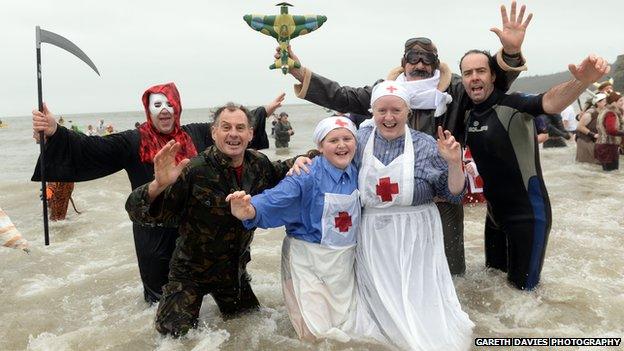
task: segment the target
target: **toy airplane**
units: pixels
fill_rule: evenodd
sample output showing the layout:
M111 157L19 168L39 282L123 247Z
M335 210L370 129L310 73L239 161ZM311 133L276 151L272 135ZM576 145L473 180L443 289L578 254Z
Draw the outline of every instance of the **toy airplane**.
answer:
M281 69L284 75L288 73L289 69L301 67L299 62L290 58L288 54L288 49L289 41L298 36L307 34L317 29L327 20L327 16L307 15L292 15L288 14L288 7L293 5L284 2L276 5L281 7L279 15L246 15L242 18L251 28L262 33L273 37L278 41L280 49L280 57L268 68L273 69Z

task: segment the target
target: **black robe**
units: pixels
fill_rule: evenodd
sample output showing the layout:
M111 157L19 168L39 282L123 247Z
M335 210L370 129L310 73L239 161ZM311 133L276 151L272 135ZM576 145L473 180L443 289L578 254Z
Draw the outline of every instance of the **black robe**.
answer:
M133 189L154 180L153 163L142 163L139 155L140 135L138 129L111 134L104 137L89 136L71 131L64 127L58 126L56 133L48 139L45 149L45 171L46 181L69 182L89 181L113 174L125 169ZM133 222L133 230L135 246L141 278L144 288L144 297L147 302L158 302L162 293L162 286L168 281L169 263L178 235L177 227L146 226ZM192 123L181 127L192 139L198 154L213 144L209 123ZM264 127L267 114L265 108L261 107L251 111L255 121L254 137L248 148L257 149L266 148L264 140L268 140ZM40 162L38 161L31 181L40 181Z

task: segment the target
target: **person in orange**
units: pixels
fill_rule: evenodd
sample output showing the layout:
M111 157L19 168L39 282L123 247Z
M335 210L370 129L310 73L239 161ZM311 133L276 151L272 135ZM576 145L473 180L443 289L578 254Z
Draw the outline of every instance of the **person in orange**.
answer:
M49 182L46 188L46 194L50 211L49 218L52 221L65 220L69 203L71 201L75 211L79 214L81 213L75 209L76 208L71 197L71 195L74 189L74 182Z

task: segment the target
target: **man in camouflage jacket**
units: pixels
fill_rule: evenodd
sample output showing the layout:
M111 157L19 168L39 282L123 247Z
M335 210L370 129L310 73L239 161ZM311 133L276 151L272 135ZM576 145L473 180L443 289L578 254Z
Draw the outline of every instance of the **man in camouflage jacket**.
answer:
M239 189L253 195L275 186L286 174L293 162L272 162L263 154L246 148L253 135L249 113L244 107L229 104L216 111L212 131L215 144L190 160L186 159L176 165L175 157L180 145L171 140L154 158L155 180L134 190L127 201L126 208L132 220L138 222L172 224L179 226L179 235L170 265L169 282L164 286L156 317L156 328L161 334L182 335L196 325L203 297L206 293L212 295L223 315L230 316L258 307L259 303L251 288L246 266L250 259L250 247L254 230L246 230L240 221L231 215L229 205L225 200L225 196Z

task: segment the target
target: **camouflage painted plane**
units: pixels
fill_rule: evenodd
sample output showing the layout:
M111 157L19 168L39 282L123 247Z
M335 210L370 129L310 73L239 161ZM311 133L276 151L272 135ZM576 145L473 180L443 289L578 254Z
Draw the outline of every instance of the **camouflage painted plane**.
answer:
M287 74L289 69L301 67L299 62L290 58L288 54L288 46L290 40L298 36L307 34L317 29L327 20L327 16L307 15L292 15L288 14L288 7L293 5L284 2L276 5L281 7L279 15L257 15L253 14L244 16L243 19L251 28L262 33L273 37L278 41L280 49L280 58L275 60L275 62L268 68L273 69L277 69L281 68L283 74Z

